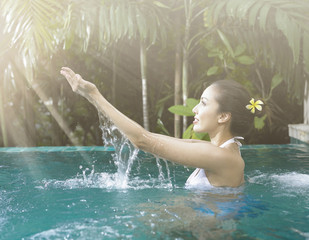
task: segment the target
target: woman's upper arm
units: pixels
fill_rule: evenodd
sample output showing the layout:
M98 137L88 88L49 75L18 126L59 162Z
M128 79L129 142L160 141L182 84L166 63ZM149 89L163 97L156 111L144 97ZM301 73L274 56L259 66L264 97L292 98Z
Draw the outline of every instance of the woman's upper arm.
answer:
M188 166L202 168L210 171L214 171L224 166L227 161L231 156L228 150L217 147L208 142L204 141L198 141L190 142L175 138L163 135L156 134L148 132L143 137L137 146L142 150L149 152L158 156L177 163Z

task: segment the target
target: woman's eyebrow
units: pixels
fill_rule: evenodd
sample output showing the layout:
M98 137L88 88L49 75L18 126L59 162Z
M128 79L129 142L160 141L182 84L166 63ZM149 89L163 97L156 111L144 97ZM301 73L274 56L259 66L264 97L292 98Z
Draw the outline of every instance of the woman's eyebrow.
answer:
M200 100L204 100L203 99L207 101L209 100L205 97L201 97Z

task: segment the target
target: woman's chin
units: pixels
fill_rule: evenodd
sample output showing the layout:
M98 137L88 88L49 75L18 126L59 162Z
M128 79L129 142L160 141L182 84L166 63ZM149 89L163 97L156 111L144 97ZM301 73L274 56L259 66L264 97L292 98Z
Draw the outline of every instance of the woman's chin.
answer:
M193 127L193 131L196 133L207 133L206 129L201 129L198 125L194 125Z
M200 128L199 130L198 126L194 125L196 126L193 126L193 131L196 133L201 133Z

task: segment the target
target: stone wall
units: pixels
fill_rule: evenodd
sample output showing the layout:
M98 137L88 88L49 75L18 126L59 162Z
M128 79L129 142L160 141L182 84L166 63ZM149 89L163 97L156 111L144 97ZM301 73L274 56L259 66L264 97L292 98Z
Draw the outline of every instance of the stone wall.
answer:
M290 143L304 143L309 144L309 82L307 81L305 82L304 91L304 123L302 124L290 124L289 127L289 135L291 139Z

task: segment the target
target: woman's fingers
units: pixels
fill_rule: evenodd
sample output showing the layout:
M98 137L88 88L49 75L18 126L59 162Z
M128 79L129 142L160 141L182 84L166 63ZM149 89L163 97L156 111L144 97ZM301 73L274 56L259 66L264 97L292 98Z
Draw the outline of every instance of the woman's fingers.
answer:
M95 85L91 83L84 80L79 74L74 74L76 73L69 68L67 67L62 67L60 73L66 78L70 85L73 91L78 93L85 97L91 92L95 90L96 89Z
M61 71L61 75L62 74L67 78L74 78L75 75L74 70L73 72L70 68L66 67L62 67Z
M60 72L68 81L73 88L74 83L76 79L76 73L75 75L74 71L67 67L62 67Z
M78 78L74 72L70 68L66 67L62 67L60 72L67 80L71 86L72 90L75 92L77 91L77 87L78 83L77 82L79 81L76 81Z

